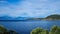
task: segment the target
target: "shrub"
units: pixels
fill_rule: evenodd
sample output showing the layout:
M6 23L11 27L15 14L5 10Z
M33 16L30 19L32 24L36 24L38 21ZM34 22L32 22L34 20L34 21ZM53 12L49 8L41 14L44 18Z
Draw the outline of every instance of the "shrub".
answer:
M51 32L47 32L49 31L41 28L35 28L37 29L32 30L31 34L60 34L60 27L56 26L53 26L50 31Z
M33 30L32 30L31 34L48 34L48 30L44 30L41 28L37 28Z

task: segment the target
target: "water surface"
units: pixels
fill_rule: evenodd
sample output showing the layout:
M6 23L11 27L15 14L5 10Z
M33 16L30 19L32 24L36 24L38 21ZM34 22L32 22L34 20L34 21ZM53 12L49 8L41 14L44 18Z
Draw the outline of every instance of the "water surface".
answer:
M54 25L60 26L60 20L31 20L29 21L0 21L0 25L2 25L9 29L15 30L20 34L28 34L34 29L38 27L42 27L41 28L50 30L50 28Z

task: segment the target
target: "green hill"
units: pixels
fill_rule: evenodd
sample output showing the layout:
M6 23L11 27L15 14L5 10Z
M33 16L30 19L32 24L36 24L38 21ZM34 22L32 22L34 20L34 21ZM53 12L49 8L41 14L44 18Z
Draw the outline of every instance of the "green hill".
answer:
M60 19L60 15L55 14L53 15L47 16L46 19Z

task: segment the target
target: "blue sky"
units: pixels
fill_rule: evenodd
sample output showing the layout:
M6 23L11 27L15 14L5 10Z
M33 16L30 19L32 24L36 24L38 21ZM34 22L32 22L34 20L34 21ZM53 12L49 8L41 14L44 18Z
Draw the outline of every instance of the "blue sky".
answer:
M0 16L5 16L5 15L13 17L21 17L19 16L24 17L45 17L52 14L60 14L60 0L0 0Z

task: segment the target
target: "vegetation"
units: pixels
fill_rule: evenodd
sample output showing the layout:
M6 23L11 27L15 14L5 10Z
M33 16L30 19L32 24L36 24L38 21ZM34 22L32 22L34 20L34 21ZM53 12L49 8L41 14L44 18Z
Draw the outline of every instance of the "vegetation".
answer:
M41 28L37 28L33 30L32 31L30 34L48 34L49 33L48 30L45 30Z
M2 26L0 26L0 34L19 34L17 32L13 30L9 30Z
M53 26L51 30L49 31L41 28L37 28L33 30L32 31L30 34L60 34L60 27L56 26Z

